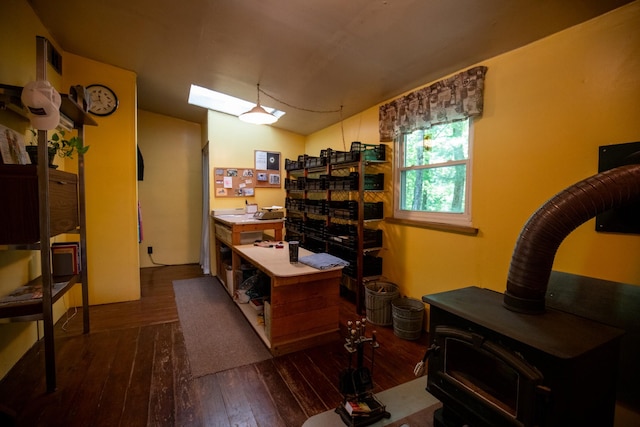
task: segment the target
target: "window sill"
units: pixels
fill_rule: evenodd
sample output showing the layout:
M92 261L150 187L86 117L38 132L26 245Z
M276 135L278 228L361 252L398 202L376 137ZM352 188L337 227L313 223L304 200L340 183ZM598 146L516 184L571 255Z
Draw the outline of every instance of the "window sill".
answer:
M407 226L434 230L439 231L461 234L471 236L477 236L479 232L479 229L474 227L432 222L401 219L390 217L386 217L385 222L393 224L403 225Z

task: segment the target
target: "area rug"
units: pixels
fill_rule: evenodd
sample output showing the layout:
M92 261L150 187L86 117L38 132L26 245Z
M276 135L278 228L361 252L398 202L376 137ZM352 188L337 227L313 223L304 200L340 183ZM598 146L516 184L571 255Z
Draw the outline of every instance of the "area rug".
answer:
M370 425L374 427L388 426L393 427L400 426L405 423L412 427L433 427L433 412L442 406L439 400L425 390L428 377L424 376L376 394L377 398L385 405L387 411L391 413L391 418L381 420ZM311 417L304 423L302 427L337 427L345 425L338 414L333 409Z
M173 285L179 318L184 337L192 374L194 378L265 360L272 357L270 353L222 285L215 277L208 276L191 279L173 281Z

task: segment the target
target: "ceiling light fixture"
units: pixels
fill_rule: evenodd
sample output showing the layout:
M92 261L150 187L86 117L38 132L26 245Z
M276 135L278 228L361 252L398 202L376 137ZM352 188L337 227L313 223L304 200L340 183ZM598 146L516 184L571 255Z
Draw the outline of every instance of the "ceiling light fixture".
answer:
M276 122L278 118L272 114L266 111L260 104L260 88L258 83L257 86L257 103L255 107L239 116L239 119L245 122L255 124L271 124Z

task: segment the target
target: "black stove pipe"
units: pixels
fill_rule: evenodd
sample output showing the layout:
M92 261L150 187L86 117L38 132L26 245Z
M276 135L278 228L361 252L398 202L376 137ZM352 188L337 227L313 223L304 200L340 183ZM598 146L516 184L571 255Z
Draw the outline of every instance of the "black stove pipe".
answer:
M509 310L526 313L539 314L545 312L545 297L556 251L565 237L583 223L601 213L611 209L621 207L640 199L640 163L611 169L588 178L565 189L549 200L530 217L520 234L513 253L507 280L507 289L504 295L503 304Z

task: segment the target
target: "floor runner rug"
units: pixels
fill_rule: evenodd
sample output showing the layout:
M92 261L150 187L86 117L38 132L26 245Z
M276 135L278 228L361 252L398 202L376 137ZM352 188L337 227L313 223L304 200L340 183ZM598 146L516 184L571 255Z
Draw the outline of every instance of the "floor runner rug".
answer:
M258 362L272 357L270 353L220 282L211 276L172 281L180 322L184 337L192 374L194 378Z

